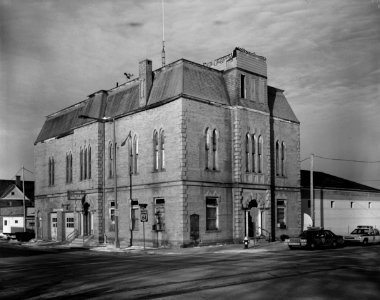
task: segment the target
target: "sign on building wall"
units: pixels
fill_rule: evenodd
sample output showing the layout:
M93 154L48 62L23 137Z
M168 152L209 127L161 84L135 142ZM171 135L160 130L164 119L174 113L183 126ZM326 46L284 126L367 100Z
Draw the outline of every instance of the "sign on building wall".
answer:
M67 195L68 200L83 200L81 199L85 196L85 192L83 191L69 191L71 190L67 191L68 197Z

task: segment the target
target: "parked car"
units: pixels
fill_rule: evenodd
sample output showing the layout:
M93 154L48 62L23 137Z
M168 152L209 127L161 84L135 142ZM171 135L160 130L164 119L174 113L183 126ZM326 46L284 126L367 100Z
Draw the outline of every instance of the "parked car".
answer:
M355 244L361 244L364 246L368 244L380 243L380 233L378 229L374 228L372 227L374 226L361 225L351 232L351 234L347 236L344 236L344 240L346 243Z
M344 241L343 236L337 235L332 232L332 231L317 227L314 227L304 231L297 237L289 238L284 241L287 242L290 249L301 248L308 248L312 250L318 248L330 247L335 248L344 245Z

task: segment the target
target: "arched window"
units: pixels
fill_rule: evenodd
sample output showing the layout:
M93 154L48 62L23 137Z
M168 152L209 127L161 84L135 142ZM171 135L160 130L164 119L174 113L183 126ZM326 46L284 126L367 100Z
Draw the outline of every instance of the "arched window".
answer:
M91 179L91 146L88 146L88 169L87 176L88 174L88 179Z
M70 152L66 154L66 183L71 183L72 181L72 156L71 152Z
M280 145L279 141L276 141L275 151L277 152L275 152L276 166L275 164L276 168L276 176L279 176L280 174Z
M263 171L263 137L260 135L258 139L258 173L262 173Z
M83 179L83 150L81 147L80 152L80 181L84 180Z
M154 131L153 136L153 150L154 154L153 165L154 171L158 171L159 165L159 146L158 135L157 131Z
M256 137L253 133L252 138L252 147L251 151L252 155L251 153L252 165L251 163L252 167L252 172L256 172L256 154L257 142Z
M51 171L52 173L52 166L51 157L49 157L48 166L48 183L50 187L51 185L51 181L52 175Z
M133 142L133 154L134 158L133 165L133 171L136 175L137 174L138 166L138 138L135 134Z
M212 143L213 149L212 147L213 153L213 170L218 170L218 134L216 129L213 130L212 139Z
M109 178L112 178L113 176L113 145L110 141L108 149L109 151Z
M205 168L206 170L210 170L211 168L211 162L210 158L211 154L210 148L211 144L211 134L209 128L207 128L205 132Z
M52 157L52 170L51 172L52 176L51 181L51 185L54 185L55 181L55 164L54 157Z
M72 172L73 174L72 165L73 161L72 158L72 154L70 151L69 158L69 181L71 184L72 180Z
M88 164L87 158L88 160L87 153L87 148L85 148L84 151L84 166L83 170L84 174L83 175L83 179L87 179L87 162Z
M246 172L249 172L250 170L250 140L250 136L247 132L245 139L245 154L246 168Z
M282 142L281 145L281 175L284 176L285 176L285 163L286 147L284 142Z
M165 137L163 129L160 133L160 148L161 156L160 154L161 162L161 167L160 165L161 170L164 170L165 168Z
M65 168L66 172L66 183L69 183L69 154L66 154L66 170Z

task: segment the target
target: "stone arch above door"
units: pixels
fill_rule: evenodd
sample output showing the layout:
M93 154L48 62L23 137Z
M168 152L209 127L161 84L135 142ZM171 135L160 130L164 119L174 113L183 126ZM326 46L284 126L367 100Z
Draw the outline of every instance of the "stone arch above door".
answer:
M242 209L246 210L247 209L251 209L252 207L256 207L261 210L266 209L270 207L269 195L271 195L267 192L261 191L260 192L252 191L243 191L242 204Z

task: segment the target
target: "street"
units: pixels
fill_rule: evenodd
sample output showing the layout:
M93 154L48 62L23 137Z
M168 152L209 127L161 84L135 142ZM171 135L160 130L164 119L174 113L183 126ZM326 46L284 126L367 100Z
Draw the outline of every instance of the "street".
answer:
M105 253L86 250L55 249L33 250L0 242L0 299L233 299L380 299L380 245L365 247L350 247L312 251L304 250L288 250L285 246L279 251L261 250L241 252L236 248L217 248L213 251L203 253L189 252L183 253L179 252L129 253Z

